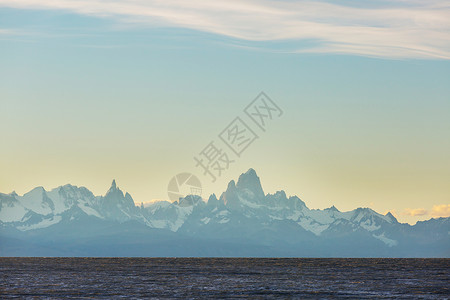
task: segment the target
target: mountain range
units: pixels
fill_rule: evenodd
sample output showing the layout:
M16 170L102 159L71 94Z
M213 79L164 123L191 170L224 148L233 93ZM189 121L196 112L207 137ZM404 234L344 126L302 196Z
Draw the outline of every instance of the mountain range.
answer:
M0 194L0 256L209 256L292 257L450 257L450 218L431 219L411 225L401 223L390 213L382 215L369 208L358 208L351 211L342 212L333 206L323 210L311 209L297 196L288 197L283 190L272 194L265 194L255 170L251 169L239 177L237 181L232 180L218 199L214 193L206 202L199 196L189 195L174 202L160 201L147 206L136 206L130 194L121 192L114 181L105 196L96 196L86 188L67 184L47 192L43 187L37 187L20 197L17 193Z

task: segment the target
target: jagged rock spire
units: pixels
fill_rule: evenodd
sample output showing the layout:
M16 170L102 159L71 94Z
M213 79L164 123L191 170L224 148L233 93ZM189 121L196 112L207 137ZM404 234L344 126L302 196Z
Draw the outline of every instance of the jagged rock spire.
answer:
M255 170L251 168L247 171L247 172L240 175L237 183L236 186L237 189L242 190L246 189L254 193L255 198L259 199L264 198L265 195L261 185L260 179L257 175Z

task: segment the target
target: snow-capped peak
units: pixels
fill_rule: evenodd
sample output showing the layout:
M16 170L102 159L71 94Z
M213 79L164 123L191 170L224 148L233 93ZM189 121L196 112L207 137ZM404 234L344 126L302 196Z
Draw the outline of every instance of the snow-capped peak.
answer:
M369 208L359 208L351 211L341 212L335 206L325 209L309 209L303 201L296 196L289 196L283 191L265 195L255 170L251 169L239 177L238 181L231 180L219 199L212 193L206 204L200 196L190 195L173 202L157 202L147 207L137 207L130 194L121 192L114 179L105 196L94 196L87 188L68 185L59 187L48 192L42 187L36 188L22 196L12 193L8 195L0 193L0 225L22 230L31 230L75 222L87 222L91 220L96 224L103 221L124 223L130 221L136 221L151 228L168 230L182 234L217 237L240 237L241 231L249 236L273 233L277 240L284 235L295 240L300 236L310 237L314 236L322 239L346 237L369 237L390 247L396 247L402 239L398 234L409 228L403 224L399 224L391 213L382 215ZM449 222L442 225L438 222L423 225L437 227L448 226ZM415 227L421 229L420 223ZM397 228L403 228L400 232Z
M386 217L392 222L389 223L398 223L398 220L390 213L392 212L388 212L385 216Z
M247 171L247 172L240 175L238 181L236 185L236 188L241 191L244 192L250 193L252 197L250 198L261 199L265 196L265 195L261 185L260 179L257 175L255 170L251 168Z

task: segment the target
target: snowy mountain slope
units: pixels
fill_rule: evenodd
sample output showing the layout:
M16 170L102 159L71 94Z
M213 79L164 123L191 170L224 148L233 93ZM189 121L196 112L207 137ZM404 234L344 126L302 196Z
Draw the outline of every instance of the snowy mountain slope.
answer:
M94 196L87 188L73 186L69 184L47 191L41 187L36 188L25 194L20 196L15 193L7 194L0 194L0 219L4 224L4 226L12 226L23 231L43 228L57 224L64 219L71 220L79 219L80 215L92 216L100 219L120 221L139 220L144 223L148 223L141 213L140 208L136 207L132 198L127 192L124 196L122 191L117 188L115 181L113 181L112 185L105 196Z
M383 215L368 208L358 208L352 211L342 212L333 206L325 210L309 209L303 201L295 196L288 197L284 191L279 191L273 194L265 194L259 178L254 170L250 169L239 177L238 181L230 181L226 190L218 198L213 193L205 203L200 197L190 195L172 203L165 201L156 202L146 207L135 205L131 195L122 192L113 181L111 186L104 196L95 196L86 188L67 185L47 191L40 186L21 196L14 193L0 195L0 239L3 233L14 238L18 235L31 237L70 230L73 238L80 236L82 230L90 235L105 234L114 228L115 231L107 234L113 236L119 227L133 235L146 230L161 232L160 236L176 236L183 239L205 239L210 242L214 241L258 245L271 248L281 244L291 250L282 253L295 253L308 250L305 255L335 253L332 255L360 255L361 251L372 255L396 253L407 256L411 253L418 255L426 255L434 244L445 255L450 255L450 223L448 218L419 222L415 225L401 224L390 213ZM322 249L327 247L334 250L327 250Z

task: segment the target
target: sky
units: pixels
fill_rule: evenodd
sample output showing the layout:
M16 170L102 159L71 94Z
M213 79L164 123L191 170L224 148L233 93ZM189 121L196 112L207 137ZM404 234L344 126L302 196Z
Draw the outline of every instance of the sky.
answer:
M203 198L223 192L229 181L251 168L256 169L266 193L285 190L288 195L297 195L311 208L326 208L334 205L342 211L367 206L381 213L392 212L401 222L409 222L450 215L450 6L447 1L253 1L249 0L211 1L149 1L0 0L0 192L22 194L39 185L48 190L68 183L86 187L98 195L105 194L114 178L122 190L130 192L136 203L168 199L167 188L171 178L182 172L192 173L201 180ZM257 137L238 157L219 136L238 116ZM214 181L195 161L211 142L233 161ZM263 91L282 112L273 112L272 119L266 118L264 131L245 113L245 109Z

